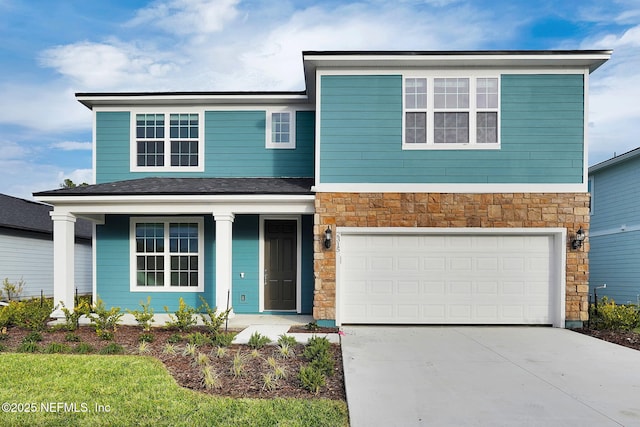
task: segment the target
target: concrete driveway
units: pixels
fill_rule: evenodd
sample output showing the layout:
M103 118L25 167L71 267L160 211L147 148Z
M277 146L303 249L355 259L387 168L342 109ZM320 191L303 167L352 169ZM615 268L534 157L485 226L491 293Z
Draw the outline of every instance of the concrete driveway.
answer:
M564 329L537 327L398 327L349 326L343 328L342 347L347 398L352 426L570 426L640 426L640 352L598 340Z

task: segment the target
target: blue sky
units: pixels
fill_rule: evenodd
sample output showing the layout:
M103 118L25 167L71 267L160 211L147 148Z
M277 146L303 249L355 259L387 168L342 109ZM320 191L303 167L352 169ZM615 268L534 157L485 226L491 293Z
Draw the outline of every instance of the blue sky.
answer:
M74 99L75 92L262 90L304 90L301 56L302 50L454 50L499 49L614 49L613 58L590 77L589 165L640 146L640 107L640 3L636 0L363 0L359 1L215 0L119 0L99 1L77 0L0 0L0 143L0 193L29 198L33 192L57 188L66 177L76 182L92 182L92 113Z

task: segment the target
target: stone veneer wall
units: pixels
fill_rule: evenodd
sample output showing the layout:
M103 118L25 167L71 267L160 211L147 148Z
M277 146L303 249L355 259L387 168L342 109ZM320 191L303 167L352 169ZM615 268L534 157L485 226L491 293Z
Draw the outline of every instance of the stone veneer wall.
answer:
M317 193L315 201L314 232L314 261L315 283L313 317L318 320L335 320L336 282L335 245L326 250L323 245L325 228L331 226L335 234L335 227L486 227L516 228L535 227L561 227L567 229L566 302L566 322L576 324L588 319L588 238L580 250L570 250L570 239L581 225L588 237L589 221L589 193L533 193L479 194L419 193Z

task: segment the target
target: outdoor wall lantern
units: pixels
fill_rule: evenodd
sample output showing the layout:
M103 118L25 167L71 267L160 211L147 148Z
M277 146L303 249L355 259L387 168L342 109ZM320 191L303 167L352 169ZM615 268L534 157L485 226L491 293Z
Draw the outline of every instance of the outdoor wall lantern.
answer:
M330 227L331 226L328 226L324 234L325 234L324 245L326 249L330 249L331 248L332 240L332 231Z
M581 248L586 236L584 231L581 226L578 231L576 233L575 237L572 242L572 248L575 250Z

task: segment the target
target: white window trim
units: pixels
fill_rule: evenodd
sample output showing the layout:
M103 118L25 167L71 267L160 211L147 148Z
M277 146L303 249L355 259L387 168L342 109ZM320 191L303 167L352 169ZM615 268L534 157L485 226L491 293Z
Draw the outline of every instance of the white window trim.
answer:
M147 109L139 108L130 110L130 172L204 172L205 149L204 120L204 111L200 109L179 108L171 109ZM165 114L165 136L164 140L165 146L165 166L137 166L136 114ZM198 114L198 166L171 166L170 133L170 122L169 118L171 114Z
M270 149L296 149L296 109L284 107L282 108L267 108L265 112L266 117L265 118L266 122L265 131L265 148ZM287 143L277 143L272 141L272 117L273 113L289 113L290 117L290 141Z
M174 292L191 293L204 292L204 271L205 267L204 244L204 219L201 217L130 217L130 291L150 293ZM169 250L169 235L168 231L169 223L198 223L198 287L171 287L167 276L170 274L170 259L171 253ZM157 287L137 286L136 233L136 225L140 223L147 223L149 222L163 223L165 227L165 251L164 255L165 259L165 285L162 287Z
M501 81L501 75L494 72L487 73L477 72L470 73L430 72L402 73L402 150L463 150L467 149L478 150L491 150L500 149L501 145L500 125L501 117L500 91L498 95L497 120L497 143L476 143L476 123L477 113L494 109L480 109L476 108L477 98L476 87L478 78L496 78L500 89ZM418 111L414 109L407 109L405 105L405 82L406 78L427 78L427 118L426 122L427 130L427 143L406 143L406 112ZM469 112L469 143L434 143L434 112ZM459 109L436 109L434 101L434 78L469 78L469 108Z

